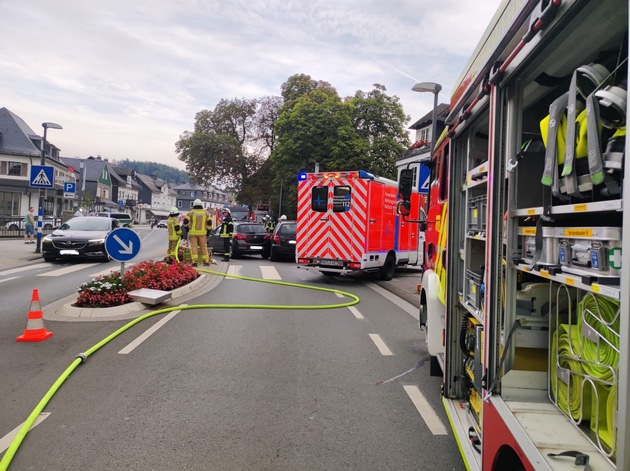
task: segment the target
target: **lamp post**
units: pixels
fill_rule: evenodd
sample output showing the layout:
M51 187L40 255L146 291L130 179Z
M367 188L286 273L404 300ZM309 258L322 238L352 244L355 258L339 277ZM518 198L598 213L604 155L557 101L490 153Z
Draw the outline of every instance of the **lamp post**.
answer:
M442 88L442 85L432 82L421 82L416 84L412 87L412 91L421 92L430 92L434 94L434 103L432 117L432 133L430 149L431 156L433 153L436 137L437 124L436 119L438 100L438 95Z
M45 188L40 188L39 203L37 230L37 239L35 253L41 253L41 245L44 210ZM41 147L41 165L46 166L45 158L46 160L46 142L47 130L48 128L55 129L63 129L61 125L49 122L42 123L44 131Z

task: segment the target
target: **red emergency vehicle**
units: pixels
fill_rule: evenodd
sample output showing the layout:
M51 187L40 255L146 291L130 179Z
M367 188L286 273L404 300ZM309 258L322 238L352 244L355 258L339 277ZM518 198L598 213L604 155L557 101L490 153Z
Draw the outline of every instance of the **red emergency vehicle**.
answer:
M455 86L446 123L449 128L435 146L426 223L426 252L420 292L420 322L425 332L432 373L442 374L443 403L467 470L497 471L580 470L630 470L630 287L627 269L630 259L630 215L625 180L630 171L624 160L630 149L627 139L628 0L504 0Z
M418 224L404 221L396 212L398 197L398 183L389 179L378 177L364 171L341 171L335 172L303 173L298 176L297 239L296 254L298 266L316 269L325 275L347 274L359 271L378 271L381 279L391 281L397 266L417 265L421 259ZM410 214L419 214L423 198L413 189L410 199Z

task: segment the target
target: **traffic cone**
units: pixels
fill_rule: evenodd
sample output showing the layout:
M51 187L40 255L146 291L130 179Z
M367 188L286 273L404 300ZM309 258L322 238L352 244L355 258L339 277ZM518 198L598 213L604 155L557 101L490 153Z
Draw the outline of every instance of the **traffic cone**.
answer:
M45 329L39 296L38 289L34 289L30 309L27 318L27 324L23 334L17 337L15 341L22 342L39 342L47 339L53 335L53 333Z

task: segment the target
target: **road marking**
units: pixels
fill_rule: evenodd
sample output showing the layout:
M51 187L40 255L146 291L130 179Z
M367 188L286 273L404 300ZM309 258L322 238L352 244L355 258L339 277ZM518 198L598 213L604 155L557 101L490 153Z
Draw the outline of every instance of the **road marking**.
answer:
M348 306L348 308L353 314L357 319L364 319L364 316L353 306Z
M18 276L19 277L11 277L4 279L0 280L0 283L12 280L22 278Z
M366 286L367 286L381 295L399 307L417 320L419 319L419 309L394 294L375 284L376 283L366 282Z
M120 268L118 268L110 267L109 269L101 271L97 273L89 275L90 277L94 278L105 275L109 275L110 273L115 271L118 272L120 271ZM134 263L125 263L125 270L136 264Z
M24 266L11 269L0 272L0 276L10 275L12 274L19 273L24 271L31 270L39 268L43 268L44 264L42 262L41 264Z
M0 453L3 453L11 444L23 425L23 423L17 427L0 439ZM30 429L31 430L45 420L51 413L45 412L41 412L33 424Z
M393 354L382 339L379 334L369 334L369 336L372 340L380 352L383 356L392 356Z
M151 327L129 344L118 352L120 354L127 354L132 351L164 325L169 321L177 314L181 312L181 310L176 311L172 311L162 319Z
M88 264L80 264L74 265L59 269L50 271L36 275L39 276L59 276L78 271L83 269L92 267L98 265L97 263L92 263Z
M268 280L282 280L282 278L275 267L273 266L265 266L263 265L259 267L262 275L262 278Z
M238 265L230 265L227 271L228 276L229 275L242 276L242 266ZM228 279L232 280L236 280L238 278L225 277Z
M410 398L431 432L435 435L447 435L447 430L437 415L435 411L430 405L418 387L413 385L405 385L404 388Z

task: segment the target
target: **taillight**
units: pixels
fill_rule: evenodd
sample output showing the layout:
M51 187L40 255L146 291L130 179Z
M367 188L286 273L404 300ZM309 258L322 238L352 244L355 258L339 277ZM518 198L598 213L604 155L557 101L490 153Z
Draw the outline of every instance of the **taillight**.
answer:
M308 258L298 258L298 264L310 264L312 261L312 259Z
M235 234L234 237L235 239L240 240L244 240L247 238L244 235L240 234Z
M361 269L361 263L359 262L350 262L347 264L348 268L353 269Z

